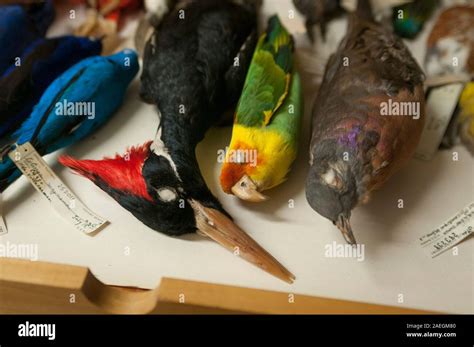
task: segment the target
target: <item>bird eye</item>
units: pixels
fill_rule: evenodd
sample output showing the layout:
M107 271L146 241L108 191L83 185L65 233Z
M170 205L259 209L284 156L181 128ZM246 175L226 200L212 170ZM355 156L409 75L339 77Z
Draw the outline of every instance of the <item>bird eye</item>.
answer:
M343 187L343 183L342 181L334 169L330 168L328 171L321 176L322 179L326 185L333 187L337 189L341 189Z
M177 196L175 189L168 187L164 187L156 189L157 194L159 199L164 202L170 202L176 200Z

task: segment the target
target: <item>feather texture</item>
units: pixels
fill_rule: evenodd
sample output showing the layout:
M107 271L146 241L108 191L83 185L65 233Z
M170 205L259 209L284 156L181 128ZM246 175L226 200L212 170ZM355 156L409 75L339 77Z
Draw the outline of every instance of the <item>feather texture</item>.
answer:
M425 23L433 14L439 2L438 0L415 0L414 2L395 7L393 9L393 15L392 17L394 30L396 34L402 37L411 39L415 38L422 29Z
M3 75L4 71L15 62L15 58L20 56L25 48L35 40L45 35L48 28L53 21L55 14L52 0L47 0L42 3L23 5L16 5L0 6L0 75Z
M341 42L337 51L328 61L324 78L314 105L312 123L312 137L310 145L310 168L306 183L306 197L312 208L338 226L347 241L352 244L356 243L349 224L351 210L359 203L367 202L372 191L380 187L411 158L419 141L424 122L424 97L423 84L424 76L420 68L406 47L400 39L370 18L370 5L368 0L360 0L357 13L351 15L347 34ZM382 110L390 103L397 105L410 105L409 112L394 115Z
M138 71L138 59L136 53L130 50L126 50L105 58L100 56L88 58L73 66L54 81L45 92L29 117L13 135L19 145L30 141L42 156L77 142L86 137L106 122L114 113L121 104L127 87ZM0 166L0 191L5 190L20 174L8 157Z
M77 173L95 182L99 180L103 181L106 185L113 189L151 201L153 201L147 190L146 183L142 175L142 170L145 160L149 157L151 141L141 146L131 147L126 155L122 156L118 154L112 158L105 158L101 160L77 160L71 157L63 156L58 159L60 163L72 169Z
M65 36L52 39L39 39L27 48L21 57L21 66L12 65L0 80L0 136L2 147L16 140L9 138L8 134L15 130L30 114L34 106L48 86L61 74L69 68L83 59L92 56L100 54L101 50L101 41L92 41L86 38L71 36Z
M236 112L231 142L221 174L221 186L225 192L230 193L233 186L245 175L249 176L256 185L259 191L271 188L283 182L296 156L303 104L300 79L293 67L293 39L280 22L277 16L270 18L267 30L260 39L252 59L243 90ZM234 160L239 156L245 155L249 157L251 153L256 153L256 161L244 160Z

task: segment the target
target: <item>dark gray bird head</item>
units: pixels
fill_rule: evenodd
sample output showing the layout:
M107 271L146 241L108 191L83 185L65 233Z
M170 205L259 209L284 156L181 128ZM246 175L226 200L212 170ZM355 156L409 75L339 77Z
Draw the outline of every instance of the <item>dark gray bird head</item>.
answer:
M351 244L357 244L349 222L351 211L357 203L358 199L356 179L349 160L344 161L344 153L341 152L336 144L327 144L319 147L316 151L316 155L312 158L310 167L306 182L306 197L308 202L313 209L321 215L330 220L339 228L347 242Z

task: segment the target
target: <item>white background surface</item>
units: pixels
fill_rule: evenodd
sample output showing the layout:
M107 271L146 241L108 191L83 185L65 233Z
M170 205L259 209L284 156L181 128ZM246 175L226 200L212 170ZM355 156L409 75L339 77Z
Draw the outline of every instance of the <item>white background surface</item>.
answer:
M230 139L230 129L212 129L198 148L198 158L207 183L238 224L297 276L295 284L288 285L226 251L216 243L192 234L180 239L171 238L149 229L88 180L73 174L56 163L57 153L47 157L55 171L86 205L112 223L95 237L82 234L64 222L34 190L23 176L4 193L4 216L10 232L0 238L0 242L35 243L39 244L39 260L88 266L99 279L109 284L154 288L164 276L296 293L458 313L474 313L473 278L473 237L459 244L459 255L454 255L449 251L433 260L427 256L418 244L418 237L434 229L474 199L474 161L462 147L455 148L459 153L459 162L451 161L452 151L442 151L430 162L413 160L365 205L353 211L352 224L357 240L365 246L365 260L361 262L351 258L325 258L325 246L335 241L344 243L340 233L331 223L314 212L307 204L304 195L304 182L307 170L307 152L309 137L309 117L317 79L302 71L305 82L306 112L300 154L286 184L267 192L271 200L259 205L241 202L221 192L218 182L220 166L216 161L217 150L225 147ZM159 121L153 108L138 99L139 84L137 79L130 87L123 107L106 126L89 139L65 150L67 154L80 158L96 159L124 152L126 147L143 143L153 138ZM345 32L345 20L338 20L331 25L327 44L309 50L301 18L288 19L288 10L293 8L290 1L265 0L264 15L277 12L295 36L300 53L300 61L307 61L309 51L313 57L327 55ZM416 44L409 44L421 61L428 27ZM71 23L62 21L56 24L49 35L66 33ZM404 209L397 209L398 198L404 199ZM397 303L399 293L404 295L404 303ZM294 199L294 208L288 208L288 199ZM131 253L125 256L127 246Z

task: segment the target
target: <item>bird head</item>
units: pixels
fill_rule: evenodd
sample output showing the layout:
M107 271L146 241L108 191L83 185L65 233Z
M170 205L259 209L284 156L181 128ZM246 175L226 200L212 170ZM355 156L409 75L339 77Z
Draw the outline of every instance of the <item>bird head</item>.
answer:
M267 197L261 193L264 190L269 189L283 182L296 155L295 149L290 146L287 140L276 131L272 130L242 126L238 124L234 124L231 144L227 150L226 155L221 171L220 181L222 189L227 193L235 195L241 199L252 202L259 202L267 200Z
M214 240L227 249L282 280L291 283L295 277L241 229L235 224L216 198L210 192L204 182L193 159L189 158L183 161L190 165L184 168L180 162L178 167L161 143L149 142L141 146L131 148L126 154L100 160L78 160L63 156L58 160L64 165L92 181L148 227L170 236L178 236L189 233L197 232Z
M122 67L122 71L129 73L130 72L134 72L130 75L134 78L139 68L138 55L134 50L130 49L125 49L107 57L109 60Z
M342 160L332 159L334 157L323 157L318 160L314 159L309 171L306 182L306 198L311 207L322 216L332 221L339 229L348 243L353 245L357 243L354 236L349 222L352 210L357 203L358 199L357 195L356 182L350 167L349 163Z

